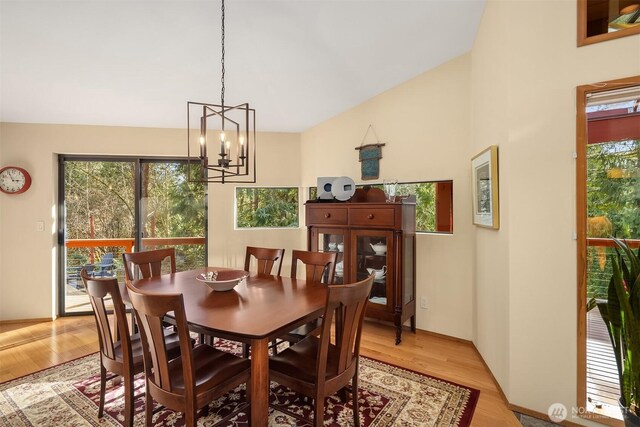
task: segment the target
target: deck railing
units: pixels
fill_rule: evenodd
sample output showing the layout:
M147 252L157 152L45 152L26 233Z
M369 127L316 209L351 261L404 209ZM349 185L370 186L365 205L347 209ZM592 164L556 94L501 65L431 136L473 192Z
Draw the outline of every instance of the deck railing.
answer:
M123 279L122 253L134 252L135 238L106 238L104 239L70 239L65 241L65 246L67 250L67 283L76 282L80 267L86 267L90 269L96 268L100 263L102 256L106 253L113 253L114 263L110 275L114 275L120 279ZM203 259L195 259L199 253L204 257L204 253L196 251L194 256L194 246L204 246L206 242L205 237L151 237L142 239L143 250L171 246L176 247L178 265L183 268L191 268L202 265Z
M588 404L589 410L613 418L619 418L620 414L617 404L617 399L620 395L615 358L605 325L597 308L587 312L586 334L587 332L586 380ZM612 239L604 238L587 238L587 266L588 270L587 291L587 298L606 299L608 291L609 282L612 274L610 255L615 253L616 244ZM640 239L623 240L631 249L640 247Z
M132 252L135 245L135 239L131 238L110 238L106 239L70 239L65 241L66 248L86 248L109 247L119 247L124 248L124 252ZM151 238L142 238L142 247L149 247L177 245L203 245L206 241L204 237L176 237L162 238L155 237Z

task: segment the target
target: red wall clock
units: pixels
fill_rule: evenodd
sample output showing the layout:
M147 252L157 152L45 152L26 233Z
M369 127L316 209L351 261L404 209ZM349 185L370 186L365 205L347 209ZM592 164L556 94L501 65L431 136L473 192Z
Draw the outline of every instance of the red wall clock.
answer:
M11 166L8 166L0 169L0 191L7 194L20 194L26 192L29 188L32 182L30 174L23 168Z

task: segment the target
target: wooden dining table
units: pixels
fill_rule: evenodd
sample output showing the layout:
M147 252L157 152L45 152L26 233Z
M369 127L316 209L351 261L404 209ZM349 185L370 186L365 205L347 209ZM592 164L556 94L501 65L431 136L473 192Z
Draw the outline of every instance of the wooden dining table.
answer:
M270 341L322 315L326 301L326 285L308 282L302 279L253 274L230 291L220 292L213 291L205 284L195 278L200 274L208 271L223 270L223 268L208 267L137 280L133 282L133 286L145 292L154 292L172 294L183 293L186 316L192 330L200 333L204 332L214 336L250 344L251 348L251 426L267 426L269 405L269 357L268 348Z

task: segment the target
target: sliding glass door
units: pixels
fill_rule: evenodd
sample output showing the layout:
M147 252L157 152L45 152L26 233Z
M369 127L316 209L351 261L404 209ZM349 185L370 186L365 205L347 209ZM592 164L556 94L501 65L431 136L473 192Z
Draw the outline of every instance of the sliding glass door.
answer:
M83 267L92 277L116 277L122 284L125 280L121 253L140 250L147 250L171 246L176 248L177 268L183 270L206 265L206 186L188 182L186 162L178 159L152 159L119 157L97 158L70 156L60 156L59 175L59 240L60 246L59 315L90 313L91 309L85 289L80 278L80 271Z

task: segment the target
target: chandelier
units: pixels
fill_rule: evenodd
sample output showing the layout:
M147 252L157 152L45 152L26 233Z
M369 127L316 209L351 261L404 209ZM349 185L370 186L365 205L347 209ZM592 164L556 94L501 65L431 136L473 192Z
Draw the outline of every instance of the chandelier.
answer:
M200 175L189 173L190 181L195 182L218 183L256 183L256 149L255 110L250 108L248 103L236 105L225 105L225 4L222 0L221 13L221 99L220 104L213 104L187 101L187 146L188 163L190 167L199 164L201 168ZM208 151L214 152L210 159Z

